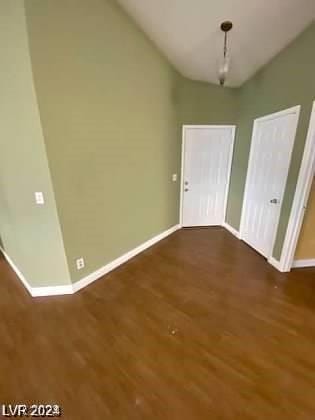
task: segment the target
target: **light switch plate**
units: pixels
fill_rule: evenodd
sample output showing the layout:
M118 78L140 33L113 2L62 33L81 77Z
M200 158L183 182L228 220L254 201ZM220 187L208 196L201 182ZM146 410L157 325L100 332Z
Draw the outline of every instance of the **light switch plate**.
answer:
M175 182L177 181L177 174L173 174L172 177L172 181Z
M44 196L42 192L35 192L35 200L36 204L41 205L43 205L45 203L44 198Z

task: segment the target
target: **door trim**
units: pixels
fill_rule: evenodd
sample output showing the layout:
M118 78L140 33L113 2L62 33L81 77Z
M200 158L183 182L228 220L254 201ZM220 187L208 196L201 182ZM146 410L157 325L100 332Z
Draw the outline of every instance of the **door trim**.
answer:
M293 266L295 253L302 226L305 212L307 205L315 172L315 102L314 100L312 108L307 136L296 188L285 238L282 249L279 265L279 270L283 272L289 272Z
M191 129L214 128L212 129L221 128L228 128L232 129L232 144L230 150L229 163L228 180L225 193L224 216L223 221L225 220L226 216L228 197L230 182L232 167L233 154L234 150L235 139L236 129L236 125L182 125L182 134L181 157L181 170L180 193L180 202L179 217L179 221L181 228L183 225L183 199L184 193L183 195L184 185L184 171L185 153L185 149L186 129Z
M294 129L294 138L295 138L299 121L301 107L302 106L298 105L293 107L260 117L255 119L253 125L249 158L248 163L244 193L242 208L240 228L240 239L244 241L245 212L248 202L249 176L250 171L253 164L254 155L253 140L255 137L257 129L257 123L259 122L271 120L278 118L282 116L293 114L297 116L296 123ZM273 239L267 259L270 264L275 265L275 262L272 256L277 233L280 220L279 216L273 235ZM287 183L289 169L288 171L285 186ZM290 161L291 161L293 148L292 148ZM294 145L295 140L294 139L293 146L294 148Z

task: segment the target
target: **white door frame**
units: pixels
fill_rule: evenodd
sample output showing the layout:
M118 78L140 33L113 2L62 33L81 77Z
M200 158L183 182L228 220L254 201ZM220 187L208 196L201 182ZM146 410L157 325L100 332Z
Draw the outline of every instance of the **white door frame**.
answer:
M273 259L272 264L282 272L289 272L293 265L295 253L303 222L306 208L308 201L315 172L315 102L314 100L311 113L307 137L300 169L295 193L288 224L285 239L283 245L280 261Z
M296 137L296 133L299 120L301 106L299 105L290 108L255 119L254 121L251 140L251 145L248 164L244 196L242 208L240 228L240 239L243 240L244 238L245 222L245 212L248 202L249 176L252 165L253 164L254 154L253 140L255 137L257 129L257 123L259 122L271 120L283 116L293 114L297 114L297 123L294 129L294 137ZM274 265L274 260L272 256L273 251L277 233L280 219L280 217L275 228L270 254L267 259L270 264ZM288 171L286 181L287 181L289 170Z
M183 227L183 203L184 193L183 195L184 189L184 171L185 155L186 129L197 129L208 128L212 129L221 128L232 128L232 143L230 151L229 162L229 167L228 180L226 188L225 197L224 212L224 216L223 220L225 221L227 208L228 196L232 166L233 153L234 149L235 137L236 129L236 125L182 125L182 142L181 165L181 171L180 194L180 212L179 216L180 220L180 226Z

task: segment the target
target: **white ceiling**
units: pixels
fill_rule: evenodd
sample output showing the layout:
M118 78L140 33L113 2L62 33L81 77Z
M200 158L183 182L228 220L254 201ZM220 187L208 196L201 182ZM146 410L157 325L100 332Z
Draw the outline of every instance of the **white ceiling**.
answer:
M239 86L248 79L259 69L287 45L315 19L315 0L117 0L121 5L158 47L180 73L190 79L217 83L217 72L223 49L223 35L220 29L221 22L225 20L233 20L234 27L230 34L230 41L231 69L227 85L234 86Z

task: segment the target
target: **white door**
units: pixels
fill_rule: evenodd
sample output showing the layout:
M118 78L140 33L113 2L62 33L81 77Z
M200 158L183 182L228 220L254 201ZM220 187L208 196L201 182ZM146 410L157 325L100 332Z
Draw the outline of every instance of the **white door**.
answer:
M255 120L254 125L249 163L242 216L241 231L241 238L265 257L271 258L279 221L281 206L285 190L299 115L299 106L288 110Z
M202 226L221 225L224 221L233 149L235 128L234 126L188 126L184 127L183 148L182 203L182 224L184 227L195 226Z

